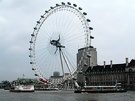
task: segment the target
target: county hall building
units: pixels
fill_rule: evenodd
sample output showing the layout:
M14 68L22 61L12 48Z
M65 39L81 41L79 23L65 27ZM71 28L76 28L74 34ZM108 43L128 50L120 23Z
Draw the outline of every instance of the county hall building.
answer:
M88 66L84 66L85 69L84 70L83 68L81 73L78 73L77 78L77 82L82 86L86 85L91 86L114 85L115 85L117 81L117 83L121 83L121 86L124 87L129 90L135 90L135 61L133 58L130 62L127 57L124 63L117 64L113 64L112 60L111 59L110 64L106 64L104 60L104 62L103 65L97 65L97 55L96 48L90 50L91 57L92 58L88 59L88 64L89 64ZM82 50L83 49L78 50L77 59L78 61L79 59L79 58L82 53L81 54Z

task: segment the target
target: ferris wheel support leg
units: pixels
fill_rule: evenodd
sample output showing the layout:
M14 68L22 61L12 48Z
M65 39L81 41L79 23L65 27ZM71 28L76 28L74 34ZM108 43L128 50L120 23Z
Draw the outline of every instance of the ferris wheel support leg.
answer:
M61 64L63 75L64 77L64 71L62 59L61 53L61 49L59 47L59 51Z
M78 81L74 80L74 83L77 88L81 88L80 87L77 82Z
M66 58L63 53L62 51L61 51L63 58L67 66L70 73L71 76L71 70L66 60Z

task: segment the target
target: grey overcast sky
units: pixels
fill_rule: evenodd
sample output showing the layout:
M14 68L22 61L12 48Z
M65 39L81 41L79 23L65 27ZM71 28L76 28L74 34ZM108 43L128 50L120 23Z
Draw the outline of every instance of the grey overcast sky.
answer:
M61 0L6 0L0 0L0 81L5 80L14 80L18 78L23 76L24 73L26 77L33 78L34 74L31 69L31 65L29 63L29 52L28 47L29 49L29 43L31 36L30 36L33 31L33 28L36 24L36 22L44 12L44 11L49 9L51 5L52 6L53 6L57 3L65 2L69 2L74 3L83 8L83 11L87 12L87 16L91 21L90 26L94 28L94 29L91 34L95 37L93 41L92 40L92 44L96 49L97 47L98 59L98 64L103 64L103 60L104 62L105 60L108 65L110 60L113 60L113 63L123 63L125 62L125 58L128 57L130 62L131 59L135 59L135 46L134 48L135 40L135 0Z

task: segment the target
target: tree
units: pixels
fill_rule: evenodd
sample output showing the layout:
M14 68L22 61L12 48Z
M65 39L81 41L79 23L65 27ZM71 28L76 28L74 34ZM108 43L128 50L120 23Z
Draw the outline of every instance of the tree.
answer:
M4 88L10 88L11 87L11 83L9 81L5 80L6 81L2 81L3 87Z

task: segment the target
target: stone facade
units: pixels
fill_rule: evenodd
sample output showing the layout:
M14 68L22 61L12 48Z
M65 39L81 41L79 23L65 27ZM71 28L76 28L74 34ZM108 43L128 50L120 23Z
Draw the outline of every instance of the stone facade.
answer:
M92 86L105 85L115 85L117 81L118 82L121 83L121 86L130 90L131 90L135 89L135 60L131 60L129 64L126 57L126 63L118 64L112 64L112 61L110 65L105 65L105 64L103 65L91 66L86 70L84 76L85 74L84 80L85 78L86 85Z
M135 90L135 60L132 59L130 63L128 64L127 65L125 71L126 81L125 85L126 84L127 89L134 90Z
M63 81L63 76L51 76L50 79L51 84L52 83L51 87L54 88L61 88L61 85Z

